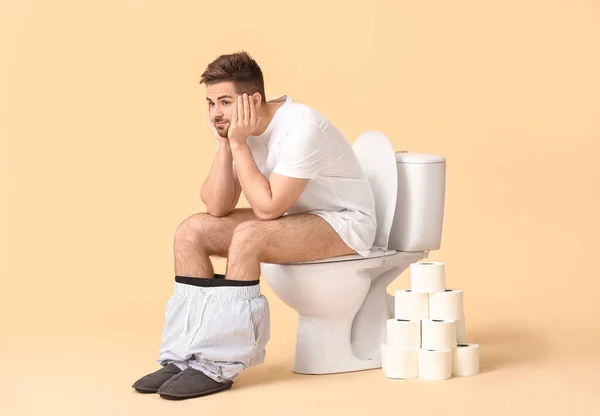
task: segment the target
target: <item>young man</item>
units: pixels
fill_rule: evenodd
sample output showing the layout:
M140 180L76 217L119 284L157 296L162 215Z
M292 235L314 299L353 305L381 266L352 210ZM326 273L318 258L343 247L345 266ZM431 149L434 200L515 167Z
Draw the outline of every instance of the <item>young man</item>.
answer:
M367 255L375 239L376 223L373 193L350 145L337 128L315 109L294 101L288 95L266 102L262 70L245 51L219 57L206 68L200 82L206 84L209 126L218 141L216 155L209 175L201 190L201 198L208 212L192 215L178 226L174 237L175 289L166 306L166 320L157 361L163 368L140 379L132 386L139 392L158 393L165 399L184 399L214 393L231 387L234 379L243 369L263 363L270 334L269 305L259 288L260 262L279 263L300 262L351 254ZM226 275L214 274L210 255L227 257ZM243 190L251 208L234 209Z

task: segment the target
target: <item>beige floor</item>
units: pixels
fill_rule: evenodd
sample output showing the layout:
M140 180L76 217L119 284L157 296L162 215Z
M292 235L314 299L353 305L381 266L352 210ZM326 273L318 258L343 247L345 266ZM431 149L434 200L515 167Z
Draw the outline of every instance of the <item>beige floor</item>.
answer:
M40 316L40 325L4 326L1 353L3 358L0 415L270 415L343 414L362 415L371 413L417 415L472 414L538 414L542 415L597 414L600 409L600 352L597 332L586 333L585 326L566 326L541 319L538 323L511 318L510 309L495 317L490 314L467 316L468 341L481 344L481 373L477 376L438 381L387 379L381 370L322 376L299 375L291 372L295 334L294 313L283 305L266 287L264 291L276 312L272 317L272 337L265 363L242 373L230 390L210 396L177 402L165 400L156 395L140 395L130 388L131 383L140 376L157 368L155 360L162 322L163 306L161 302L152 302L135 309L116 309L76 316L56 315L54 326Z

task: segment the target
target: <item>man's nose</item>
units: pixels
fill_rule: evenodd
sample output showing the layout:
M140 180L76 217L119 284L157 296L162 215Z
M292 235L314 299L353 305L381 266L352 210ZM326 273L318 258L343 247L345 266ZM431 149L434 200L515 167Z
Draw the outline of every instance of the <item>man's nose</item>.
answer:
M223 113L222 109L218 107L216 107L213 111L213 118L219 117L223 117L224 114Z

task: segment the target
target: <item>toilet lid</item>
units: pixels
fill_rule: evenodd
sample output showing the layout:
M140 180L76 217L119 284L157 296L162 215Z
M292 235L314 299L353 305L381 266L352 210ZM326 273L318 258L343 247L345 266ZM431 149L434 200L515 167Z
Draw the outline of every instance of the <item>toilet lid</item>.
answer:
M367 178L373 191L375 202L377 225L377 232L373 246L382 249L387 249L389 237L395 213L397 192L398 174L395 151L391 143L385 135L378 131L372 130L364 133L356 140L352 147Z

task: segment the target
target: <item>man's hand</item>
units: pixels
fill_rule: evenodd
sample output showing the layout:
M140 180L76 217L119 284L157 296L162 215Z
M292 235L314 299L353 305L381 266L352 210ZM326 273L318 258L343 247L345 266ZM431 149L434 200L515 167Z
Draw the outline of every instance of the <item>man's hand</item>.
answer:
M253 100L249 100L248 96L245 92L242 96L238 96L237 104L234 104L231 118L231 122L228 133L228 138L231 145L241 145L246 143L248 136L255 132L261 119L257 116L258 109Z

